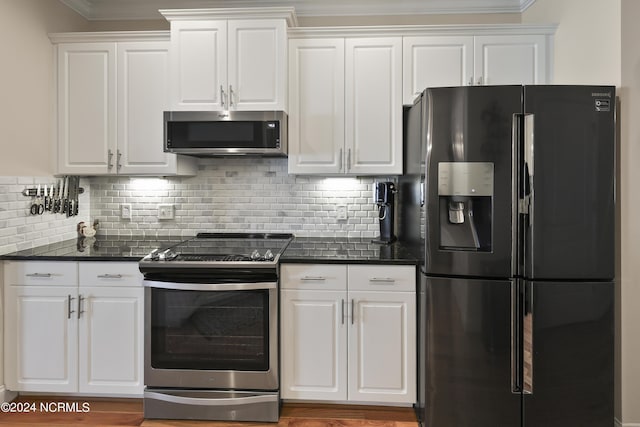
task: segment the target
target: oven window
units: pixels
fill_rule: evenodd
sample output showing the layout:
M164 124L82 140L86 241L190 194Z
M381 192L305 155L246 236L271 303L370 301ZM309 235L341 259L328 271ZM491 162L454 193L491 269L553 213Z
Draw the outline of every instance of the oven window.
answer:
M227 291L197 291L173 290L153 288L151 299L151 366L157 369L228 370L251 371L268 371L269 365L269 290Z

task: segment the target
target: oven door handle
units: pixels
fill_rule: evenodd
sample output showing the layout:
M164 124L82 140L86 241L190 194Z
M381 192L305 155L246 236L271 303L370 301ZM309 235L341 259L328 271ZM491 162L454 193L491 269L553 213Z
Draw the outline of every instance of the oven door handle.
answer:
M277 283L275 282L240 283L217 283L213 284L203 283L190 283L168 282L147 280L143 280L143 286L145 287L178 290L214 291L235 291L252 290L275 289L277 288Z
M191 405L220 406L262 403L277 401L278 397L277 395L257 395L244 397L222 398L210 398L188 397L172 395L161 393L146 391L144 393L144 397L173 403Z

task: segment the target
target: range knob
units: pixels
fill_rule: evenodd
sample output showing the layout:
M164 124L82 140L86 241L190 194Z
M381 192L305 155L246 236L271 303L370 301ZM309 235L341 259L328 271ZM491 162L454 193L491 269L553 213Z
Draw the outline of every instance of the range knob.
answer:
M251 253L250 258L255 261L257 260L260 260L262 257L259 252L258 250L255 250Z
M274 255L270 249L269 249L265 252L264 256L265 260L269 260L270 261L274 260Z

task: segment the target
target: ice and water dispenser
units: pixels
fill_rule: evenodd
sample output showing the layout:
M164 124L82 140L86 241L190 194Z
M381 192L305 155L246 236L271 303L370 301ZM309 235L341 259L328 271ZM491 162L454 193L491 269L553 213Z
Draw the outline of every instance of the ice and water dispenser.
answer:
M478 251L485 252L492 252L492 222L494 178L494 164L487 162L440 162L438 168L439 225L440 248L444 250Z

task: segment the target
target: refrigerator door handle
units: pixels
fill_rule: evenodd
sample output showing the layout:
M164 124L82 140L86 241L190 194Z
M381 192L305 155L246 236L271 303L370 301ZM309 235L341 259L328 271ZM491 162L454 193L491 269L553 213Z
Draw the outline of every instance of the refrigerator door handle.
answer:
M529 228L533 225L534 180L534 114L524 114L524 140L522 178L522 197L519 201L519 213L527 216Z
M523 298L521 280L517 279L511 281L511 308L512 312L511 349L511 391L515 394L519 394L523 391L522 380L522 349L523 351L522 340Z
M522 365L523 366L522 371L523 377L522 381L523 391L526 394L533 394L533 358L534 354L533 333L533 283L529 282L524 282L524 305L522 331L523 356Z

